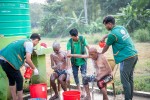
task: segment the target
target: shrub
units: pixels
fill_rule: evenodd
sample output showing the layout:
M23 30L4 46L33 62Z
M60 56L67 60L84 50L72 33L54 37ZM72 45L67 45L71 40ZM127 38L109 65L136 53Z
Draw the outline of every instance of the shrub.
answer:
M150 34L148 30L146 29L140 29L136 31L135 30L134 35L135 39L140 42L146 42L150 41Z

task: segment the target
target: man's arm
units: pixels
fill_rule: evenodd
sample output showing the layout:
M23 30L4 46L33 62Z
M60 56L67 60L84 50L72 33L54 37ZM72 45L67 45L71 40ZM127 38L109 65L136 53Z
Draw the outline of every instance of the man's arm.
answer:
M99 74L97 81L98 80L99 80L103 78L105 76L111 74L112 70L105 56L103 55L101 55L104 65L106 68L105 72Z
M54 63L52 54L50 55L51 65L52 70L54 67Z
M89 55L85 55L77 54L68 54L67 57L71 57L82 58L90 58Z
M110 47L106 44L101 53L104 54L109 48Z
M36 68L31 59L31 55L33 51L33 43L28 41L29 42L25 42L24 45L26 52L26 63L33 69L35 69Z
M67 66L70 67L71 67L71 61L70 57L68 57L68 55L72 54L71 53L71 50L68 50L67 52Z
M39 73L37 69L33 63L31 59L31 55L33 50L33 43L31 42L25 42L24 46L26 51L26 63L33 69L34 73L34 75L38 75Z
M27 51L26 56L26 63L33 69L35 69L36 68L31 59L31 53L28 53Z
M66 64L68 70L69 68L70 70L71 66L70 67L71 63L68 57L67 58L67 54L70 52L68 50L67 53L65 52Z
M71 67L71 63L70 58L67 57L67 53L66 56L67 68L66 72L68 73L67 76L66 80L70 80L70 76L72 72ZM70 50L68 50L68 53L70 53Z
M115 42L117 41L117 37L113 34L109 34L104 37L105 39L107 37L108 38L105 46L102 51L102 55L103 54L108 50L110 45L111 45Z
M86 47L88 50L89 52L89 48L90 48L87 44Z
M105 40L108 36L108 34L104 36L100 41L105 42Z

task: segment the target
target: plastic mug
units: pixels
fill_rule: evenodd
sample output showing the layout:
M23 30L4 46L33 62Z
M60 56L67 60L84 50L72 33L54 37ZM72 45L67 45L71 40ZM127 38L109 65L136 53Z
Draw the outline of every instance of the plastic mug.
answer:
M25 73L24 72L24 76L26 79L30 79L32 75L33 72L31 68L29 67L27 67Z
M105 48L103 47L107 44L104 42L100 41L99 44L100 47L103 48Z

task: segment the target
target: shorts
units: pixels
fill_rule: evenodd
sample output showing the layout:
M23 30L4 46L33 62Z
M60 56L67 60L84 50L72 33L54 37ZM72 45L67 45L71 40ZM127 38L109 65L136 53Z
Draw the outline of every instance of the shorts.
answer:
M89 81L90 82L96 82L96 76L92 75L85 75L87 76L83 76L83 85L87 85Z
M88 76L84 76L83 79L83 85L87 85L89 81L90 82L97 82L97 87L98 85L99 89L101 89L105 87L106 85L106 83L110 82L112 80L112 76L110 75L108 75L104 77L100 80L98 82L96 80L96 76L92 75L86 75Z
M106 85L106 84L111 81L112 81L113 77L112 79L112 75L107 75L105 76L100 80L97 82L97 87L98 85L99 89L101 89L107 86Z
M7 62L3 60L0 60L0 65L1 63L2 68L5 72L8 78L9 82L9 86L15 86L15 82L16 83L17 91L21 91L23 88L23 78L21 74L20 70L16 70Z
M58 77L63 74L66 75L67 75L66 70L55 70L57 71L53 71L56 72L58 75Z

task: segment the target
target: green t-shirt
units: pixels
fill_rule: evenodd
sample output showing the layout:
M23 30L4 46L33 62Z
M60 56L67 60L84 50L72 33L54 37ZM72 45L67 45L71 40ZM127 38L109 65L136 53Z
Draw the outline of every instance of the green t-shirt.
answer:
M106 44L109 46L112 45L113 52L116 63L119 63L128 58L133 56L137 55L137 50L136 50L132 40L129 34L126 29L122 26L115 26L111 31L108 36Z
M74 49L74 54L82 54L81 51L80 39L79 38L77 42L73 41ZM80 66L84 64L85 62L86 61L82 58L76 58L75 60L75 64L76 66ZM70 41L68 41L67 46L67 50L71 50L71 45ZM87 46L88 44L87 40L84 38L83 37L83 42L84 46Z

